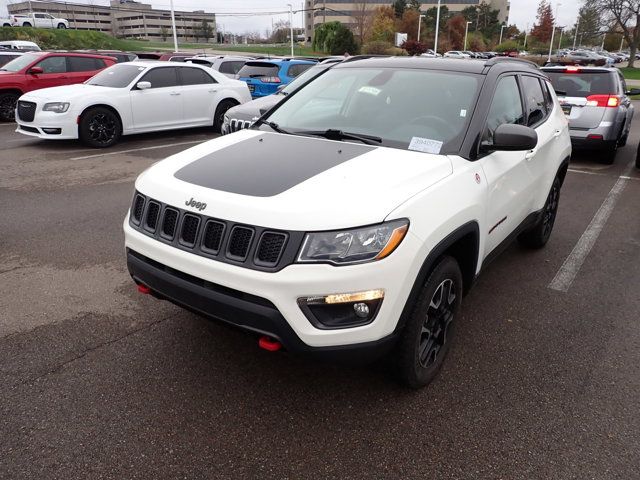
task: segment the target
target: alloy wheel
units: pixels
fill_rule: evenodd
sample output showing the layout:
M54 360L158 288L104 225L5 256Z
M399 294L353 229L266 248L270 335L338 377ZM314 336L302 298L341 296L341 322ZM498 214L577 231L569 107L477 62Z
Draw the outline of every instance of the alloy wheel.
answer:
M455 287L451 279L446 279L439 284L432 297L428 308L426 317L421 328L418 358L421 365L426 368L429 367L435 363L447 340L447 334L453 319L453 314L456 297Z
M103 113L97 113L89 119L88 127L89 135L94 142L101 144L107 144L113 140L116 136L117 128L116 120L112 117Z

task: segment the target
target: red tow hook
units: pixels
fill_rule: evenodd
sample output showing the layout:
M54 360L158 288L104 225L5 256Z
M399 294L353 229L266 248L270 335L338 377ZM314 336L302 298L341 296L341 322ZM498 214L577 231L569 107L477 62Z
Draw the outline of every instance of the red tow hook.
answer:
M142 284L138 284L137 286L138 292L142 293L143 294L149 294L151 293L151 289L147 286Z
M260 348L272 352L276 352L282 348L282 344L278 341L270 337L265 335L265 336L260 337L258 344Z

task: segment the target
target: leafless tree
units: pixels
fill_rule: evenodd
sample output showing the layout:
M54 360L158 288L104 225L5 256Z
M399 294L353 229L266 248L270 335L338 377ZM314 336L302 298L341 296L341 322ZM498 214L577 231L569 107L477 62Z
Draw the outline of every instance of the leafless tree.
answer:
M635 56L637 50L640 43L640 0L595 0L603 17L610 20L610 31L621 31L630 49L630 54L629 67L634 68Z
M354 19L356 36L358 37L361 46L364 44L371 28L375 10L371 7L371 3L368 1L360 1L358 2L354 2L352 19Z

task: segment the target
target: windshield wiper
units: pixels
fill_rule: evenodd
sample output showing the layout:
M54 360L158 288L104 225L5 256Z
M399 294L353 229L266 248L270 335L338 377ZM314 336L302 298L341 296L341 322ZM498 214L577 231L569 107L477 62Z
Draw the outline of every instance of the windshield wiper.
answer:
M321 131L305 131L293 132L296 134L305 135L320 136L332 140L355 140L370 145L382 144L382 139L379 137L362 134L347 132L336 129L328 129Z
M286 134L290 134L292 133L279 127L280 126L276 123L265 120L260 119L253 125L258 126L264 124L268 126L272 129L278 133Z

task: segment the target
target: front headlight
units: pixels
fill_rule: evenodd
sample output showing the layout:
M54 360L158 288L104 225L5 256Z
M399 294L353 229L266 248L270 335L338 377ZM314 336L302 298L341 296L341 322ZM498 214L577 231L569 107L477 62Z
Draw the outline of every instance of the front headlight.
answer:
M345 230L329 232L315 232L306 234L297 262L302 263L331 263L339 265L358 263L382 259L391 254L404 238L408 230L409 222L406 218L388 222L378 225L349 230Z
M43 111L46 111L58 113L64 113L69 109L70 103L66 102L53 102L49 103L46 103L43 108Z

